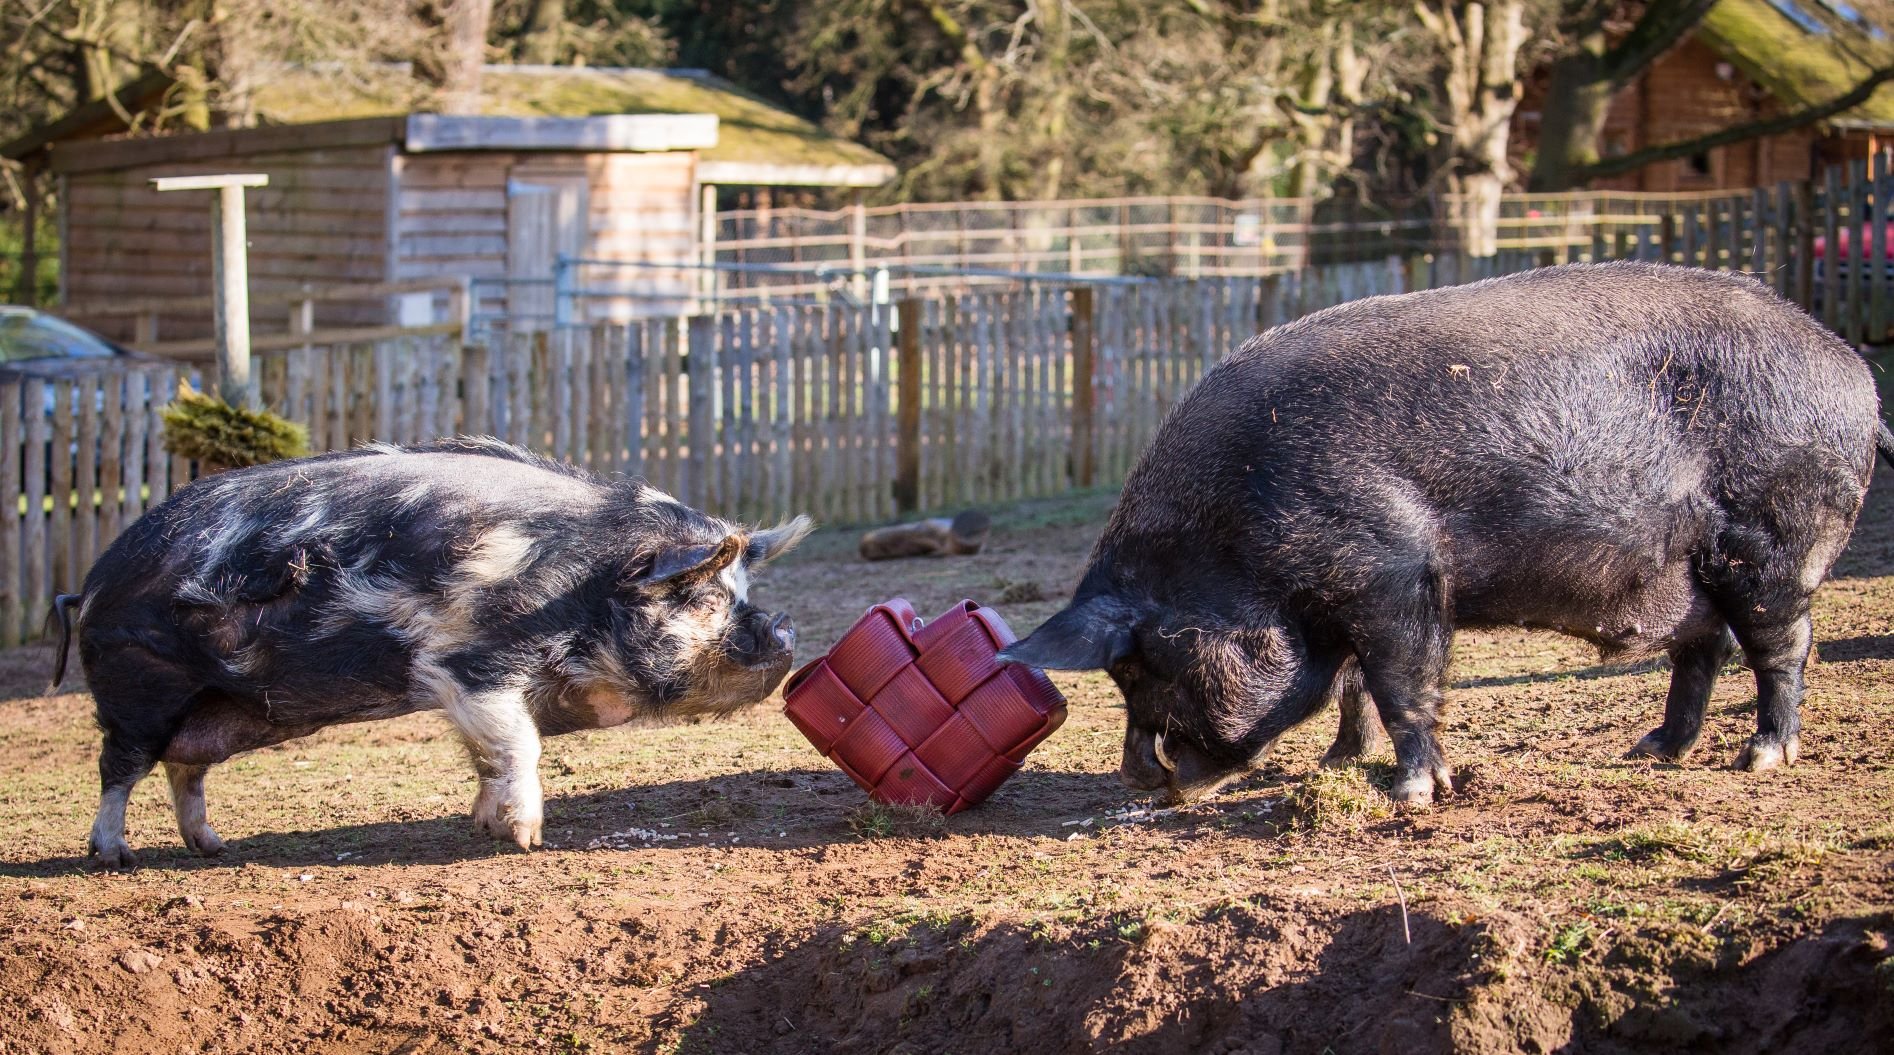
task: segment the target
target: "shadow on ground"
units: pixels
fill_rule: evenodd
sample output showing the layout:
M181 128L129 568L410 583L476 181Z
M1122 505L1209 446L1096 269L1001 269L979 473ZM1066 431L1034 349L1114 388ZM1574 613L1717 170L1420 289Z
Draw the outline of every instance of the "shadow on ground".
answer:
M708 778L547 798L545 806L548 847L583 850L598 839L604 848L694 848L727 842L727 833L740 830L743 844L790 851L857 840L848 819L867 802L865 797L846 775L834 770L756 770ZM185 850L171 831L132 834L141 867L180 870L239 868L246 864L309 868L339 865L439 864L520 853L475 831L468 813L453 814L306 830L288 830L232 839L221 856L204 860ZM1018 773L982 807L956 815L949 822L955 835L1039 835L1059 828L1059 818L1047 815L1042 803L1058 803L1060 808L1097 813L1122 804L1129 795L1113 774L1027 769ZM30 862L0 863L0 877L43 877L98 867L77 853ZM162 794L160 779L147 779L136 794ZM213 826L220 820L213 783L209 802ZM655 832L677 838L644 840L633 830ZM74 850L83 846L85 831L73 832Z

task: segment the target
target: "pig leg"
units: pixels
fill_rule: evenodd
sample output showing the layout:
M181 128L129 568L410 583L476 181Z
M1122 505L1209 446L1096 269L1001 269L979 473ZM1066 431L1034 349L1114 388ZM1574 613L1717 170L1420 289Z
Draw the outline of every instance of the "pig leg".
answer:
M472 811L475 826L498 839L509 839L527 851L542 843L543 795L537 771L541 751L538 730L530 715L523 692L512 689L457 693L446 706L447 717L459 729L469 749L480 783Z
M1398 766L1392 795L1396 802L1410 806L1429 806L1437 795L1452 795L1451 773L1437 735L1452 633L1445 619L1444 583L1430 568L1418 582L1394 583L1373 593L1379 609L1355 628L1355 651L1367 688L1391 741ZM1409 601L1405 611L1390 602L1402 598Z
M204 778L209 766L184 764L166 761L164 765L179 831L187 847L202 856L217 856L224 851L224 843L208 823L204 790Z
M1673 669L1662 726L1645 736L1629 753L1629 757L1649 757L1667 761L1679 761L1694 745L1700 734L1707 705L1720 671L1734 650L1734 642L1725 627L1718 626L1713 634L1674 646L1669 653Z
M1321 760L1322 768L1337 768L1361 759L1371 752L1380 739L1379 719L1374 713L1367 698L1359 665L1351 659L1343 666L1330 693L1336 697L1340 713L1340 724L1336 738Z
M109 868L127 869L136 865L137 860L125 837L125 813L131 791L156 765L155 752L132 742L126 737L108 732L105 737L99 765L102 789L100 804L88 841L88 851Z
M1739 627L1736 633L1758 684L1757 731L1734 762L1736 768L1753 772L1765 771L1783 763L1794 764L1799 752L1799 710L1804 690L1804 673L1812 642L1812 627L1805 600L1793 621L1775 625Z

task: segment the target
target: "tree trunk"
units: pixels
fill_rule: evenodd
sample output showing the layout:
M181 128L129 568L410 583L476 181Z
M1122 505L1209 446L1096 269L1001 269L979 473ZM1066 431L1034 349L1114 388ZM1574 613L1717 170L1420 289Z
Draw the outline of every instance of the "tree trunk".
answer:
M1513 176L1507 155L1511 121L1518 102L1518 54L1525 41L1524 0L1492 0L1491 4L1456 0L1424 0L1415 6L1417 16L1439 45L1443 56L1438 79L1445 105L1442 171L1451 195L1447 205L1447 231L1457 251L1476 258L1496 254L1500 196Z
M29 161L22 172L23 201L21 211L23 227L20 259L20 273L15 302L28 307L37 307L39 258L37 242L37 230L42 202L38 163Z
M240 0L218 0L210 10L211 27L214 37L214 52L211 58L211 81L219 87L212 95L211 123L216 127L245 128L256 125L254 99L257 52L252 25L265 14L259 5L244 3Z
M1601 26L1576 42L1575 48L1552 63L1543 109L1537 153L1528 185L1532 191L1551 192L1573 188L1576 171L1599 160L1602 134L1617 84L1606 61L1606 36Z
M1334 79L1330 56L1334 49L1336 26L1331 22L1324 25L1320 37L1313 42L1313 52L1304 64L1296 88L1296 107L1289 112L1295 132L1296 156L1289 174L1287 196L1293 198L1312 197L1316 190L1331 121L1325 111L1334 88Z
M1490 170L1455 174L1449 177L1449 223L1455 245L1460 253L1473 257L1489 257L1497 254L1498 224L1506 181L1500 174Z
M446 52L442 68L442 82L440 92L440 111L446 114L466 114L478 112L482 70L485 62L487 35L491 19L493 0L455 0L446 17Z
M563 47L568 27L565 0L533 0L519 38L519 57L522 62L532 64L555 64L563 59Z

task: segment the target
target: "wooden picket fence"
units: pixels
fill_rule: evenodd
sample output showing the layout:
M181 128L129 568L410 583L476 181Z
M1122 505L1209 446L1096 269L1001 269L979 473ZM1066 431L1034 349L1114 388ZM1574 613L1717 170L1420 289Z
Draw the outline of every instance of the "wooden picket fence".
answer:
M309 428L315 450L345 449L369 440L413 443L453 434L495 436L606 475L641 476L697 508L755 523L805 511L830 524L867 524L917 510L1002 502L1121 482L1170 409L1217 360L1255 333L1322 307L1374 295L1430 288L1573 259L1628 257L1752 272L1858 345L1894 337L1894 270L1887 266L1886 202L1894 201L1894 173L1857 167L1816 190L1805 185L1681 203L1663 215L1627 215L1616 230L1593 226L1591 237L1474 260L1441 253L1308 268L1258 277L1034 283L935 292L886 305L779 303L708 315L505 335L490 346L466 346L449 334L263 353L252 372L263 402ZM0 382L0 528L0 647L39 636L53 594L77 591L94 558L133 520L192 479L195 467L163 450L159 415L180 382L179 367L141 364L63 380ZM1847 267L1827 274L1816 250L1866 226L1870 255L1852 244Z

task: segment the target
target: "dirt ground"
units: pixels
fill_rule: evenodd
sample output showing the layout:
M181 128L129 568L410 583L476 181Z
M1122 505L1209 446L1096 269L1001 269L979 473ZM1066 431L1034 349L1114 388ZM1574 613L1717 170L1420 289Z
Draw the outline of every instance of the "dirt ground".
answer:
M1577 642L1520 633L1465 633L1458 644L1447 744L1462 790L1433 811L1397 815L1384 799L1388 759L1343 773L1317 773L1333 712L1290 736L1265 768L1205 805L1156 813L1117 784L1121 704L1103 675L1057 675L1071 718L984 807L940 822L880 812L802 740L772 702L724 723L609 730L547 742L548 848L526 856L475 835L468 817L473 775L439 717L424 715L330 731L218 767L210 777L211 818L231 846L220 860L198 860L181 849L159 780L138 789L129 824L142 869L105 874L80 859L95 799L96 734L85 694L39 695L52 662L44 646L0 655L0 817L13 835L0 852L0 1052L863 1052L1424 1052L1894 1051L1894 487L1881 480L1854 544L1820 597L1801 763L1760 777L1727 769L1753 724L1753 682L1737 668L1720 682L1702 746L1683 766L1621 757L1661 716L1662 665L1604 668ZM1103 495L996 510L995 544L977 558L861 564L846 533L821 534L763 581L763 601L793 610L813 657L871 603L899 593L930 614L965 596L995 604L1023 632L1067 594L1112 499Z

